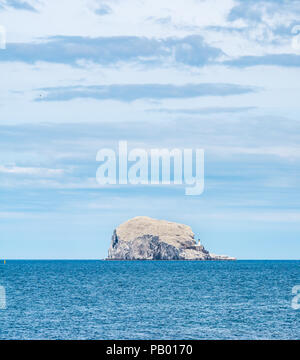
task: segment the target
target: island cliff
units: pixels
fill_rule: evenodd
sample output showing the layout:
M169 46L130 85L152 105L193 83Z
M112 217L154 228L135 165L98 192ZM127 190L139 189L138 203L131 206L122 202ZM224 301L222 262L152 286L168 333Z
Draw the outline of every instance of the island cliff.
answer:
M112 238L111 246L108 251L108 256L107 260L236 260L234 258L223 255L217 255L209 253L203 246L196 242L193 231L189 226L163 220L158 220L147 217L140 216L129 220L115 229Z

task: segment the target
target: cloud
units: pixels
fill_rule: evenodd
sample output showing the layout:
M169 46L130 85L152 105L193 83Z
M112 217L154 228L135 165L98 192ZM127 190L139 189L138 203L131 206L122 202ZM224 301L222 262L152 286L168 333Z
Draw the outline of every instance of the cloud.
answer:
M202 83L200 84L187 84L183 85L161 84L118 84L110 85L88 86L73 86L46 88L42 88L37 90L45 92L45 95L37 97L34 101L65 101L80 98L87 98L101 100L113 100L129 102L141 99L153 99L151 100L164 99L193 98L203 96L221 96L238 95L256 92L259 89L249 86L245 86L233 84L219 83Z
M205 107L207 108L202 107L204 108L184 109L169 109L165 108L155 109L150 109L146 111L150 112L154 112L172 114L177 114L196 115L202 115L228 113L236 113L245 112L251 110L256 109L256 107Z
M233 67L238 67L242 68L262 65L265 66L269 66L292 67L300 67L300 55L290 54L269 54L262 56L246 56L240 57L236 59L225 61L224 64Z
M37 10L31 5L27 2L26 1L14 0L4 0L0 1L0 10L3 9L12 8L16 10L22 10L34 12L37 12Z
M261 0L261 3L259 7L258 1L249 0L245 1L242 1L238 0L235 5L231 10L228 15L227 19L230 21L233 21L241 19L245 19L248 21L253 21L257 22L261 20L262 12L261 4L265 2Z
M55 36L39 42L31 43L8 43L5 51L1 56L0 61L16 61L32 64L40 61L54 63L60 63L73 65L77 65L80 60L90 61L104 65L115 64L121 62L134 62L142 64L167 64L175 63L193 66L203 66L214 61L224 53L221 50L206 44L201 36L197 35L181 38L171 37L162 39L130 36L100 37L94 38L75 36Z
M291 31L293 26L299 24L300 8L300 2L297 0L236 0L234 5L228 14L227 19L230 22L235 22L243 33L245 37L257 43L267 43L275 45L280 45L286 43L287 41L291 41L292 33Z
M225 54L219 49L206 44L201 36L195 35L182 38L170 38L160 39L141 37L125 36L90 38L85 37L65 36L58 36L52 37L44 41L33 43L8 43L6 47L6 51L1 54L0 62L22 62L32 64L39 62L60 63L76 66L82 61L89 61L103 65L113 65L119 63L137 63L143 65L156 66L177 64L181 64L196 67L200 67L211 64L217 64L235 67L245 67L261 65L289 67L298 67L300 63L300 55L290 54L269 54L262 56L244 56L236 59L228 60L222 62L218 59Z
M151 16L146 19L146 20L159 25L167 25L172 24L172 20L171 16L163 17L157 17Z
M300 219L300 212L296 210L288 210L284 209L281 211L272 210L266 211L267 210L256 209L255 212L248 211L242 210L244 211L231 211L230 213L218 212L209 215L210 219L221 220L225 220L229 221L235 219L250 221L259 222L270 222L274 223L274 222L278 223L283 222L291 223L296 222L294 223L299 223Z
M105 4L103 4L101 5L94 11L96 15L102 16L112 14L112 8Z
M30 167L9 166L6 166L0 165L0 172L1 174L22 175L30 175L48 177L63 175L66 172L62 169L50 169L46 168Z
M236 0L236 5L232 8L227 17L228 21L235 21L241 19L249 23L255 23L262 22L264 17L268 16L271 17L277 14L285 15L288 14L293 15L299 13L300 9L299 0L287 0L289 1L281 0Z
M236 33L242 33L245 31L245 27L240 27L226 26L212 25L210 26L206 26L205 29L206 30L221 33L227 33L231 34Z
M151 114L136 121L126 122L123 117L115 121L111 121L110 117L103 117L102 121L90 122L90 116L86 117L82 123L33 124L5 125L0 125L0 152L1 156L0 163L7 163L7 152L13 153L15 161L23 163L26 159L27 153L32 158L31 154L37 154L39 159L45 159L33 164L40 167L64 169L74 165L83 165L88 159L94 163L94 157L100 146L105 147L115 146L120 139L125 139L135 146L140 146L140 142L156 147L167 146L185 147L187 139L190 146L216 147L223 156L225 147L229 148L230 153L244 153L247 148L252 155L257 148L257 154L281 155L300 158L300 122L284 117L280 118L273 115L265 116L254 114L243 114L233 118L225 114L219 117L213 116L202 117L197 122L194 117L179 118ZM51 153L52 162L48 159L47 153ZM261 108L260 114L265 113L267 109Z

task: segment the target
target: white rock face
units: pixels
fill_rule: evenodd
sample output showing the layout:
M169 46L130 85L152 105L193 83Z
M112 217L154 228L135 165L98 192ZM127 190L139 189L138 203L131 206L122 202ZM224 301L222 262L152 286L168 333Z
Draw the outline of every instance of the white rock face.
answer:
M122 224L114 231L112 238L112 242L108 252L108 260L234 260L234 258L209 254L209 252L205 250L203 246L199 245L194 238L194 234L192 230L189 226L163 220L158 220L143 216L133 218Z

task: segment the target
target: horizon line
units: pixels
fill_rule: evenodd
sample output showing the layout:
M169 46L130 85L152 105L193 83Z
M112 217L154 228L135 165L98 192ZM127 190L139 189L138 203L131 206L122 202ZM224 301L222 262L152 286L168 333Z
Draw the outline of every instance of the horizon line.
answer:
M7 261L100 261L117 262L115 261L124 262L147 262L151 261L158 262L158 261L165 262L177 262L181 261L182 262L192 262L190 261L199 262L223 262L246 261L300 261L300 259L295 259L289 258L283 259L273 258L275 259L253 258L243 258L237 259L233 261L225 260L149 260L145 259L137 260L108 260L105 258L50 258L4 258L0 259L0 265L4 260Z

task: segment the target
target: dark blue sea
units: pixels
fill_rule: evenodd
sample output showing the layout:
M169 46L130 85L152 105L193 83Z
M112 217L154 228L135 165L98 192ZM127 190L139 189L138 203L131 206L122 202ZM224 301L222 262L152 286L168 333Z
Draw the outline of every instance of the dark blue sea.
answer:
M7 306L6 310L0 310L0 339L300 339L300 310L293 310L291 306L293 286L300 284L300 261L246 261L224 262L170 261L138 261L134 262L104 261L9 261L4 265L0 265L0 285L6 287Z

